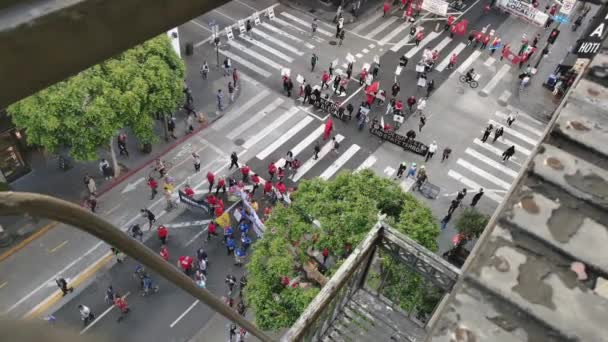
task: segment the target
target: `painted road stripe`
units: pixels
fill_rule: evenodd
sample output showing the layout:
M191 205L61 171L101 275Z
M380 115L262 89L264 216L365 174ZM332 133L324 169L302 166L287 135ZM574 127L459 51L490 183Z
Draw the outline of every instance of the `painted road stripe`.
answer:
M287 62L288 63L293 63L294 59L291 57L274 48L270 46L246 35L239 35L240 38L245 40L262 49L265 50L271 54Z
M508 190L511 184L506 182L495 176L485 171L470 163L463 159L459 158L457 161L457 163L469 171L474 173L483 178L499 186L506 190Z
M503 150L500 149L491 144L482 142L480 139L476 138L475 140L474 138L474 144L475 144L502 158L502 156ZM519 159L516 159L518 158L514 156L510 158L508 162L512 163L520 167L522 166L522 165L514 161Z
M323 158L333 149L333 140L329 140L321 149L316 160L313 159L314 155L301 166L294 175L292 179L295 183L305 174L311 169ZM335 136L336 140L339 143L345 138L339 134Z
M285 68L281 65L275 62L256 52L251 49L244 46L234 40L229 40L228 43L232 46L241 51L255 58L273 68L280 70L284 69Z
M377 11L372 15L367 20L360 24L351 31L353 33L357 33L364 29L380 18L382 17L383 13L382 11Z
M515 178L518 174L518 172L512 170L502 163L497 162L493 159L489 158L473 149L467 148L465 151L465 153L477 159L482 162L487 164L509 176Z
M5 260L19 251L28 245L33 241L37 239L53 228L57 226L58 222L54 221L42 227L25 239L10 249L0 255L0 262Z
M442 61L435 69L439 72L443 71L448 65L451 57L454 54L459 55L460 52L466 47L466 43L459 43Z
M263 119L267 114L273 111L281 105L285 101L281 98L277 98L269 104L248 120L230 132L227 136L231 140L235 138L240 136L244 131L248 129L256 123Z
M526 121L528 121L533 124L538 126L539 128L543 130L546 126L547 125L538 120L528 115L523 111L514 107L511 105L507 105L507 109L509 112L520 113L515 118L519 119L519 117L523 117Z
M305 138L293 148L290 150L293 154L294 158L302 152L305 148L311 144L317 139L318 139L323 132L324 130L325 124L321 124L319 127Z
M91 322L82 330L80 331L80 335L82 335L98 322L100 320L105 316L113 309L117 306L111 305L110 307L106 309L103 313L98 316ZM130 292L128 292L121 298L126 299L130 294Z
M408 34L407 35L395 44L390 50L394 52L396 52L406 45L412 38L412 36Z
M458 181L467 187L471 189L479 189L484 187L477 183L465 177L459 173L455 171L450 169L448 172L448 176ZM503 201L503 197L498 195L491 191L486 190L484 193L484 197L488 197L498 203L500 203Z
M456 71L461 74L467 72L470 65L481 55L481 51L477 50L475 50L458 68Z
M434 31L431 31L419 44L419 45L414 47L407 52L405 56L409 59L411 58L433 40L441 34Z
M498 99L499 103L502 102L506 103L510 97L511 96L511 92L507 90L504 90Z
M496 60L492 57L488 57L488 58L484 63L485 66L489 67L493 65Z
M292 127L286 132L282 136L275 140L256 156L258 159L263 160L271 154L277 149L303 129L315 119L307 115L304 119L300 120L296 125Z
M256 104L269 94L271 92L267 88L263 88L260 92L246 102L240 106L235 109L237 110L231 111L226 114L219 120L210 126L216 130L220 130L230 123L235 119L239 117L245 112L249 110L252 106Z
M172 328L179 323L179 321L189 313L189 312L201 301L197 300L191 304L181 315L177 317L175 321L174 321L170 324L170 328Z
M381 46L389 42L400 33L405 30L411 26L412 25L408 22L409 23L404 23L400 25L392 31L390 32L381 39L378 43Z
M507 146L508 147L512 145L513 147L514 145L516 149L516 153L518 152L528 156L531 154L531 150L525 148L520 145L519 145L508 139L503 137L503 138L497 140L501 143Z
M286 12L281 12L280 14L287 18L291 19L291 20L300 24L310 29L311 27L311 23L297 17ZM327 36L331 37L335 36L329 32L319 27L317 27L317 32Z
M431 50L436 50L437 52L441 52L452 40L452 38L448 37L444 37L440 43Z
M361 59L364 55L360 53L357 53L355 56L359 59Z
M538 140L536 139L531 138L505 125L503 125L504 131L509 134L533 146L535 146L536 145ZM490 119L488 122L497 127L502 125L500 124L494 120Z
M365 37L369 39L370 39L382 32L384 30L399 18L396 16L391 16L385 20L373 30L366 35Z
M306 31L297 26L296 26L277 17L275 17L275 19L273 21L282 25L286 27L289 27L306 35L306 34L310 35L311 33L310 31Z
M245 67L262 76L266 78L272 75L271 74L271 73L246 60L242 58L237 55L225 50L219 50L221 54L222 54L232 59L232 61L236 62Z
M288 44L279 39L277 39L272 36L267 34L261 30L257 28L253 28L252 31L255 34L277 45L283 49L291 52L299 56L303 56L305 53L299 50L295 47Z
M328 167L320 176L320 178L327 180L333 176L338 170L343 167L346 162L351 158L360 150L360 146L356 144L353 144Z
M270 133L274 131L300 111L296 106L291 108L278 118L274 120L268 125L266 126L254 136L247 140L243 145L244 148L248 149L252 147L267 136Z
M358 172L364 169L366 169L370 168L376 163L377 159L375 156L371 155L356 169L355 173L356 172Z
M301 39L283 31L283 30L277 28L266 22L262 22L262 26L267 29L286 38L293 40L295 42L302 44L308 48L312 50L315 46L307 42L305 42Z
M487 94L491 93L498 83L509 71L511 67L507 64L503 64L503 66L496 72L487 85L483 88L481 92Z
M517 119L519 119L519 117L517 117L514 123L512 124L526 130L527 131L540 137L542 137L543 133L543 132L525 123L524 123ZM495 113L497 117L498 117L505 120L507 119L508 115L499 111Z

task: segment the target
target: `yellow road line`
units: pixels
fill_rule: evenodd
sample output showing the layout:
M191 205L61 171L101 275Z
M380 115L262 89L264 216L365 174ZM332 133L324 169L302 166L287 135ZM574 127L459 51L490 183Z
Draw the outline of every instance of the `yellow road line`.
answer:
M38 230L28 237L10 249L0 255L0 263L6 259L25 247L30 243L41 236L48 231L56 226L59 222L51 222Z
M112 260L113 255L112 251L108 253L91 265L70 282L68 285L72 287L77 287L90 278L104 266ZM23 318L30 319L40 317L48 310L60 300L63 298L61 291L57 290L51 295L45 299L24 316Z
M4 281L1 285L0 283L0 289L4 288L8 283L6 280L5 283Z
M60 244L52 249L48 251L50 252L48 253L53 253L55 252L64 246L68 243L68 240L66 240Z

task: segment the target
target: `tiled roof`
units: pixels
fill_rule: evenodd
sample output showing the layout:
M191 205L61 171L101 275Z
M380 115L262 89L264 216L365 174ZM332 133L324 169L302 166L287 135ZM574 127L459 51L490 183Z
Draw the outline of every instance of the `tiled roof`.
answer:
M608 341L608 229L608 56L605 51L595 57L580 80L571 91L556 112L547 134L534 153L505 202L499 209L472 253L460 279L442 310L429 338L432 341Z

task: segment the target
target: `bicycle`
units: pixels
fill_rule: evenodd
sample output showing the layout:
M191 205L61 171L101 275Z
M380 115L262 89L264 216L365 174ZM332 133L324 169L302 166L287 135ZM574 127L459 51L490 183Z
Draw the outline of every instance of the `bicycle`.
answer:
M459 81L462 83L468 83L471 88L477 88L479 84L478 83L475 79L474 81L474 76L470 79L472 80L467 80L467 76L466 75L462 75L459 77Z
M149 173L149 177L153 178L158 179L162 178L167 175L168 171L174 166L171 162L162 160L164 167L162 174L161 170L157 168L156 163L155 163L151 166L151 170Z

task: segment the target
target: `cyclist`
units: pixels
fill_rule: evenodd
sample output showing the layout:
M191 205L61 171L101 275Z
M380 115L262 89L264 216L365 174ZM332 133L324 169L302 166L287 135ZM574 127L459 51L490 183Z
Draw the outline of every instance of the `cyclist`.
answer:
M468 83L472 81L475 75L475 73L474 68L471 68L466 74L466 82Z

